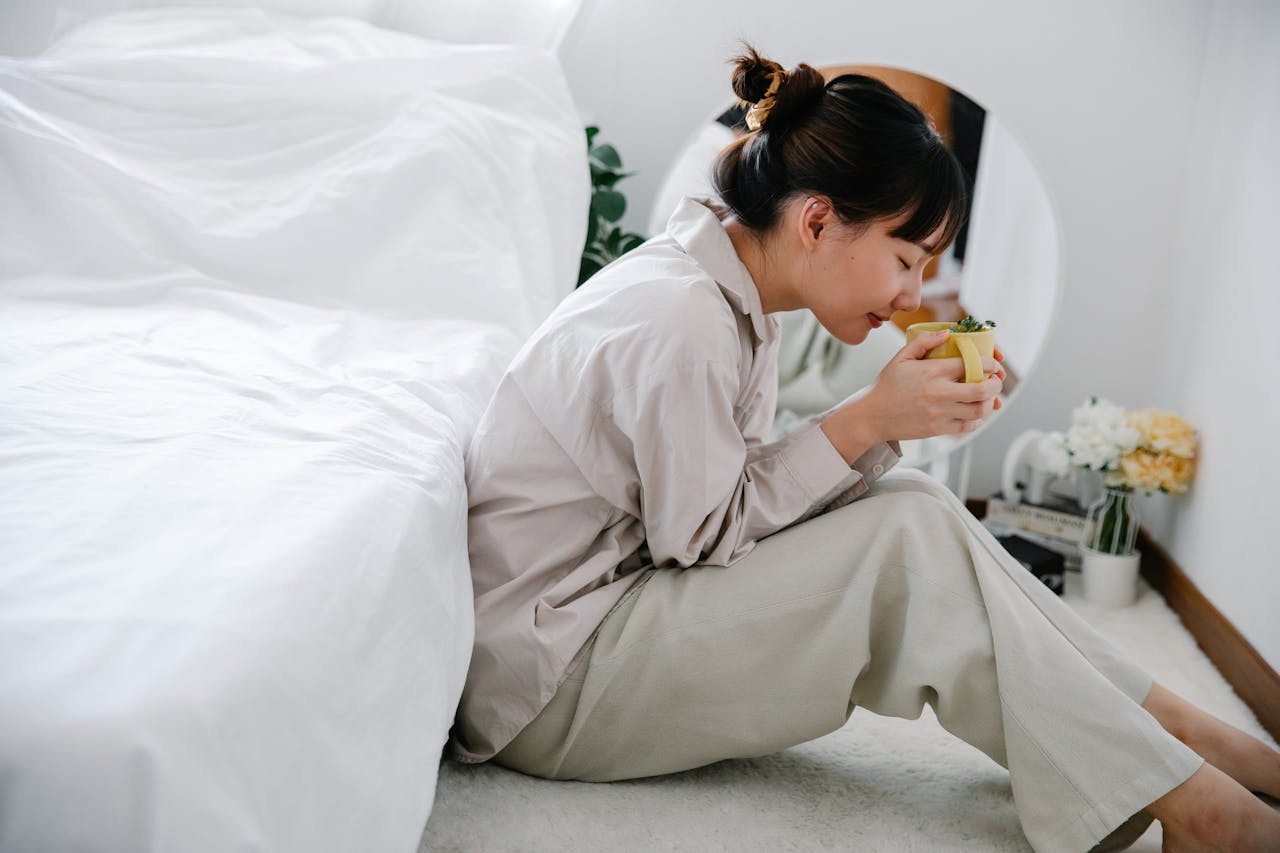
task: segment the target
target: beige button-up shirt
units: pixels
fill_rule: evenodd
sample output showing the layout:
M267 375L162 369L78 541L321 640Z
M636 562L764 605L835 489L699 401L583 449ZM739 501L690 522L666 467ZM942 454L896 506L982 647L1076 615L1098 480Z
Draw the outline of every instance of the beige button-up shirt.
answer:
M731 566L752 551L757 539L856 498L901 456L897 442L880 443L849 467L818 425L827 412L812 417L781 439L768 442L776 403L779 320L763 313L757 287L739 259L712 200L685 196L664 232L616 260L563 300L517 352L481 418L466 453L469 548L476 612L474 649L449 747L464 763L489 760L549 703L575 657L628 589L666 567Z

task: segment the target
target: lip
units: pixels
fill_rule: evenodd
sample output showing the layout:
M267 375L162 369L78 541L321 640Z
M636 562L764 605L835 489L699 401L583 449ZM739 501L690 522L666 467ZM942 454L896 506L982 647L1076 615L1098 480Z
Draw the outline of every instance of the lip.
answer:
M883 324L883 320L873 313L868 312L866 316L871 324L872 328L877 328Z

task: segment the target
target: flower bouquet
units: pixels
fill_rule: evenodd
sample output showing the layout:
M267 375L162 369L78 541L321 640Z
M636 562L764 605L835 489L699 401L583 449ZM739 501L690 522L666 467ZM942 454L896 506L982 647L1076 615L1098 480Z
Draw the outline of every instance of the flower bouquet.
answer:
M1197 438L1196 431L1176 415L1153 408L1128 411L1108 400L1094 396L1073 411L1073 424L1067 432L1050 432L1042 439L1041 452L1058 476L1065 476L1072 468L1101 473L1106 492L1089 506L1085 537L1081 543L1085 598L1110 607L1130 604L1136 594L1136 577L1140 555L1135 546L1139 523L1133 497L1134 490L1180 494L1185 492L1194 472Z

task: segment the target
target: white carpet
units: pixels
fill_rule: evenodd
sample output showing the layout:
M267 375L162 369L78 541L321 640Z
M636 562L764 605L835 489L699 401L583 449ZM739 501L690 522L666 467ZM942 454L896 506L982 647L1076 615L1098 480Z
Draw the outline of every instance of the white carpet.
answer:
M468 766L447 759L442 763L434 809L421 841L421 851L496 853L504 851L808 851L1029 851L1015 812L1007 770L940 727L928 705L918 721L881 717L859 708L840 731L767 757L727 761L681 773L635 781L604 783L557 782L534 778L490 764ZM1220 718L1272 744L1277 745L1200 650L1161 596L1142 581L1140 599L1132 608L1110 611L1087 604L1079 596L1079 574L1067 573L1065 600L1114 644L1128 651L1158 682ZM1160 853L1161 831L1157 821L1130 850L1136 853Z

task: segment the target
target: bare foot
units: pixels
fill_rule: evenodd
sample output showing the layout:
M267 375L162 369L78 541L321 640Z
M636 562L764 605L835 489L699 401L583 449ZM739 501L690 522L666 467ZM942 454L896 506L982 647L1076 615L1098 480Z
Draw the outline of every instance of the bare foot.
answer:
M1280 753L1262 741L1202 710L1156 683L1142 705L1172 734L1208 761L1249 790L1280 798Z
M1162 853L1181 853L1185 851L1230 851L1234 853L1273 853L1280 848L1280 816L1225 773L1206 761L1189 779L1149 805L1146 810L1162 823Z

